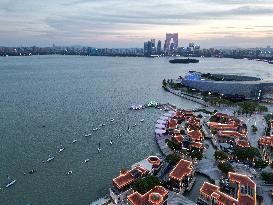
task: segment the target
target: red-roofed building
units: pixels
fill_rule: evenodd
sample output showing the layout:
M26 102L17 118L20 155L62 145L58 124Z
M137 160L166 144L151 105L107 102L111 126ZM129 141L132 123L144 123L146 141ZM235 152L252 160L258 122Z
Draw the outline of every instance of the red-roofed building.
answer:
M214 205L256 205L256 186L255 182L251 180L248 176L230 172L229 175L229 180L230 194L225 193L220 190L220 187L207 182L204 183L200 189L200 196L198 200L199 204Z
M184 139L182 135L180 134L175 134L173 137L173 138L178 144L182 144L183 143L183 139Z
M201 131L199 130L192 130L194 131L189 131L188 134L189 138L194 142L199 142L203 140L204 138L204 137Z
M225 143L231 141L235 142L236 139L241 138L246 138L246 135L236 131L230 131L224 130L226 131L218 131L216 136L218 143Z
M131 187L132 184L137 180L149 174L149 171L144 168L140 166L137 166L135 167L129 171L125 170L121 170L120 173L121 174L112 180L113 184L113 186L114 187L110 188L110 195L112 199L115 203L117 203L123 200L132 192Z
M191 152L192 150L196 149L195 150L203 151L204 149L204 145L202 143L198 142L192 142L189 147Z
M236 131L238 128L239 127L235 124L228 124L216 122L207 122L207 126L212 130L218 131L219 130L225 130Z
M169 179L171 183L174 188L180 191L185 190L189 185L192 179L194 174L193 165L192 161L181 159L169 174Z
M239 147L243 148L248 147L250 147L250 142L249 144L248 140L244 139L241 139L239 138L235 140L236 146Z
M128 196L127 198L130 205L167 205L168 192L164 187L160 186L156 186L148 192L142 195L137 192L135 192Z
M171 118L168 123L168 127L169 131L173 130L177 128L177 120L172 118Z
M195 114L191 111L182 110L183 115L187 117L192 116Z
M191 117L187 119L187 122L188 126L198 128L200 127L200 119L199 119L195 116L191 116Z
M179 110L178 110L175 115L176 119L181 120L185 119L184 118L184 114Z
M269 162L270 164L273 163L273 136L264 136L260 137L258 144L259 144L259 147L262 151L263 158L264 160Z

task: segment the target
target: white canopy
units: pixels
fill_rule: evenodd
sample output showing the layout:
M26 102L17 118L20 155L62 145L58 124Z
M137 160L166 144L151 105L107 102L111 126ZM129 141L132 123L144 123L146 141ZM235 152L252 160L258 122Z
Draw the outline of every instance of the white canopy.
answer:
M156 124L156 126L154 127L161 129L165 129L166 127L166 125L164 124Z
M157 120L157 123L160 124L167 124L167 121L161 120Z
M166 130L158 129L156 129L155 132L157 134L165 134L166 132Z

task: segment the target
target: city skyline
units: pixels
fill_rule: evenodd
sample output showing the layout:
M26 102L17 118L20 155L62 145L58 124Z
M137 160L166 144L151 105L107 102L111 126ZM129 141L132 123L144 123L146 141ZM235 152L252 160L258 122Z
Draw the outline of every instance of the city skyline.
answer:
M261 0L232 0L225 2L217 0L198 0L194 2L188 0L152 1L146 2L141 0L137 2L114 0L89 1L85 0L67 0L39 2L32 0L25 2L17 0L12 1L6 0L0 0L0 46L28 46L32 45L45 46L54 44L59 45L88 45L98 47L142 47L145 40L153 38L164 42L166 33L179 33L179 46L183 46L193 41L205 47L215 47L219 46L238 47L263 47L273 44L273 23L269 21L273 16L273 2L269 0L259 1Z

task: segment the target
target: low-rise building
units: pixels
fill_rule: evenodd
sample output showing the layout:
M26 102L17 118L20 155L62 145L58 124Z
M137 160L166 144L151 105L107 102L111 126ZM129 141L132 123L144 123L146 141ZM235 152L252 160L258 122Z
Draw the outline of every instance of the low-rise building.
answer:
M186 189L187 189L190 183L193 178L194 172L193 165L192 161L181 159L173 169L170 173L169 176L170 183L173 188L178 191L182 191L182 192Z
M261 137L260 138L258 143L259 145L259 147L262 151L263 159L271 164L272 162L273 164L273 136L263 136Z
M133 169L137 167L141 167L149 171L149 173L153 173L156 169L157 171L161 165L162 160L157 156L149 156L149 157L139 162L134 164L131 168Z
M198 200L198 204L203 205L256 205L256 183L247 176L236 173L230 172L228 175L228 181L225 187L223 188L207 182L204 183L200 189L200 196Z
M131 185L137 180L149 174L149 171L144 168L140 166L137 166L135 167L129 171L125 170L121 170L120 173L121 174L112 180L113 186L109 191L110 191L110 196L113 202L116 204L127 199L127 196L132 193Z
M168 191L163 187L161 186L157 186L155 187L146 193L142 195L140 193L136 192L135 192L131 194L127 197L129 205L167 205Z

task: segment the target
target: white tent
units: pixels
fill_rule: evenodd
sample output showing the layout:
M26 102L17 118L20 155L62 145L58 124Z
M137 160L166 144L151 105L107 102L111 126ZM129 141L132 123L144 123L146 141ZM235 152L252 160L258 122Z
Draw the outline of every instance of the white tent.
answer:
M165 134L166 132L166 130L158 129L156 129L155 132L157 134Z

